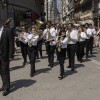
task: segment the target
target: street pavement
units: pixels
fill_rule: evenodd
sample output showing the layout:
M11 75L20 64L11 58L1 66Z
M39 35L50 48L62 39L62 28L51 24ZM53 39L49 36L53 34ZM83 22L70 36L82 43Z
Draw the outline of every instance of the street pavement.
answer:
M8 96L4 97L3 97L1 92L0 94L0 100L100 100L100 59L100 53L96 51L94 51L94 53L92 57L87 60L86 61L84 57L84 62L80 64L76 59L75 69L76 67L75 72L71 72L70 69L67 68L68 64L68 58L65 62L65 77L62 81L58 79L60 67L59 68L59 64L56 60L56 56L55 59L54 68L50 69L48 66L47 54L46 56L44 50L43 53L44 59L40 59L36 60L36 68L37 74L33 77L31 79L30 74L30 66L29 62L25 67L22 67L23 60L21 54L19 53L16 54L14 61L11 61L10 66L11 85L11 89L10 92L11 92ZM0 87L1 85L1 80L0 78Z

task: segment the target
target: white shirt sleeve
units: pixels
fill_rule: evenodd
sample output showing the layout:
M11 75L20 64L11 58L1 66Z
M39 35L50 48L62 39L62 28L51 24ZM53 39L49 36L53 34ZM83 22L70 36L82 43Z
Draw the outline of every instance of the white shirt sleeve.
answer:
M65 39L61 41L61 43L66 44L67 44L68 40L68 37L65 38Z

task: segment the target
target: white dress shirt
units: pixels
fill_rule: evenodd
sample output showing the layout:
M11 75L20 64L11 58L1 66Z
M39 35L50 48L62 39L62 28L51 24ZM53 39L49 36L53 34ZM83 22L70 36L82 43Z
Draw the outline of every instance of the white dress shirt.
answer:
M81 32L80 35L80 40L78 41L85 41L85 40L87 37L85 32Z
M56 38L57 34L55 28L51 27L50 29L45 29L43 33L43 37L47 40L49 39L53 39ZM56 42L54 41L50 41L50 45L54 46L55 44L56 46Z
M91 28L88 28L86 31L87 39L91 39L89 38L93 36L93 32Z
M4 28L3 25L0 29L0 39Z
M68 40L68 44L76 44L76 41L78 41L78 34L76 30L72 30L70 33L70 40ZM69 33L69 32L67 30L66 35L67 37Z
M68 38L67 36L66 38L63 39L65 40L61 40L61 48L67 48Z
M37 44L39 37L37 33L33 34L29 34L27 39L29 39L26 41L30 42L29 41L31 42L32 46L37 46ZM30 41L30 40L31 40L32 41Z

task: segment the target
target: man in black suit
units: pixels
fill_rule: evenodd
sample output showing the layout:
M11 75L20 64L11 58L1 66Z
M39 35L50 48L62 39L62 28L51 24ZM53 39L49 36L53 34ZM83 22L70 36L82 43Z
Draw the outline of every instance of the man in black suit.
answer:
M0 91L3 91L3 96L5 96L9 94L10 84L10 79L9 64L9 59L12 59L12 57L14 50L13 52L14 48L14 43L12 38L14 37L12 36L10 28L8 26L11 20L12 19L6 19L5 21L3 20L0 21L0 73L3 84L1 89L0 87Z

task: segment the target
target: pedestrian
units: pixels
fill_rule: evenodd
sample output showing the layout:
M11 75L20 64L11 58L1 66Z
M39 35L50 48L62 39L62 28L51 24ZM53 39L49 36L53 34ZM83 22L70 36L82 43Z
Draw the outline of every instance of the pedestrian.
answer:
M3 91L3 96L5 96L9 94L10 84L10 74L9 67L10 59L12 59L12 55L14 52L14 42L12 38L11 30L9 26L9 24L11 20L12 19L8 19L0 21L0 73L3 84L1 88L0 87L0 91Z

